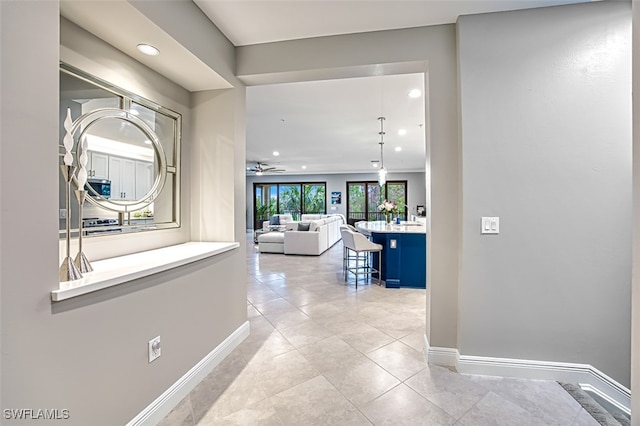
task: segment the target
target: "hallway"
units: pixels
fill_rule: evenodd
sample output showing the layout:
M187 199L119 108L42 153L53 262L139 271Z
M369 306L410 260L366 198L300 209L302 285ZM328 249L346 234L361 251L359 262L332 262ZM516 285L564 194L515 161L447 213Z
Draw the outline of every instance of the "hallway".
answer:
M248 298L247 308L252 334L235 350L163 420L162 425L323 425L334 424L367 425L599 425L596 421L555 382L460 375L446 368L426 364L422 353L425 316L425 290L405 289L386 289L373 284L360 286L356 292L353 282L345 283L341 275L342 247L340 242L321 256L291 256L257 253L248 234L247 240Z

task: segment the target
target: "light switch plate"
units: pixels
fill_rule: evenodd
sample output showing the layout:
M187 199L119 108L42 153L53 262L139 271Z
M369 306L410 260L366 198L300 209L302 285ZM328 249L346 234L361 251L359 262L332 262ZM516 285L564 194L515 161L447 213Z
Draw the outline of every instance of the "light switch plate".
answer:
M482 217L481 226L481 234L499 234L499 217Z

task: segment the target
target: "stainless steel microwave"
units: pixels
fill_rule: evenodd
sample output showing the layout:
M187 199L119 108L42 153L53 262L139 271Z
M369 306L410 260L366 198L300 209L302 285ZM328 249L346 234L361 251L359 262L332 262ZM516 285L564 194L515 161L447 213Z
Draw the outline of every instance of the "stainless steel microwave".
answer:
M95 197L96 193L101 197L107 199L111 197L111 181L104 179L87 179L86 189L89 195ZM89 190L93 188L93 191Z

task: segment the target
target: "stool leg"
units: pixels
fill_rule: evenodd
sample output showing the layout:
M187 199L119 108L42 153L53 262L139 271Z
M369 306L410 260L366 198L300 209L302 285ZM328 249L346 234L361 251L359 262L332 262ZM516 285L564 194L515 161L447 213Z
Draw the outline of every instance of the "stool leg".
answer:
M378 285L382 286L382 278L381 280L382 275L381 258L382 253L380 250L378 253Z
M359 262L359 252L356 252L356 260L355 277L356 277L355 284L356 290L358 286L358 280Z
M371 252L366 252L367 269L364 270L368 271L368 274L365 276L368 276L369 282L370 284L372 281L372 271L371 264L372 266L371 255L372 255Z
M346 247L343 247L343 270L344 280L346 281L347 276L348 258L348 252Z

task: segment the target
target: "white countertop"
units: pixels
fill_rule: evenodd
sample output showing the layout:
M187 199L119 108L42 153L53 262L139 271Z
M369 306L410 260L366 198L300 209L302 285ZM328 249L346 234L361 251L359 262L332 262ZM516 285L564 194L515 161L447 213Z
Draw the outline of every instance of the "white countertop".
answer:
M387 224L385 221L373 221L369 222L357 222L355 225L357 230L365 235L369 235L372 233L409 233L426 234L426 227L418 222L401 221L399 225L394 223Z
M226 252L239 247L239 242L189 242L186 243L113 258L90 262L93 268L93 272L85 273L80 280L61 282L57 290L51 291L51 301L60 301L98 290L128 282L136 279L167 270Z

